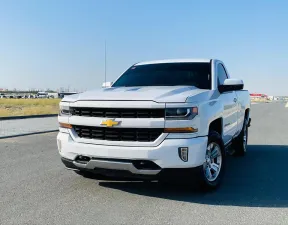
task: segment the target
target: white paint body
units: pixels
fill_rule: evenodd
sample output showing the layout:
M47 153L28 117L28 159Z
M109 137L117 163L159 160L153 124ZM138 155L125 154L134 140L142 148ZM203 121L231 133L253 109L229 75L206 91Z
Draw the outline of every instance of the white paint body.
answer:
M190 86L152 87L130 88L132 87L108 88L100 89L74 95L66 96L60 104L72 107L137 108L164 108L187 107L198 107L198 114L193 120L166 120L163 118L149 118L145 119L127 118L113 118L117 121L122 121L118 128L168 128L193 127L199 130L195 133L163 133L153 142L142 142L110 141L79 138L73 129L65 129L61 128L57 138L58 147L61 157L68 159L73 160L79 155L99 158L128 159L150 160L154 162L162 168L188 168L200 166L204 164L210 123L217 119L221 118L223 129L222 137L225 144L229 142L240 133L242 128L245 114L245 110L250 108L250 97L248 91L243 90L226 92L221 94L218 90L217 77L218 76L216 68L219 63L224 64L218 60L211 60L212 68L211 74L212 85L211 90L198 89ZM103 118L72 116L58 116L59 122L68 123L73 125L100 126L101 121L108 118ZM184 60L166 60L140 63L135 65L159 63L190 62L210 62L210 60L202 60L186 59ZM182 161L178 155L178 147L189 147L189 158L188 162Z

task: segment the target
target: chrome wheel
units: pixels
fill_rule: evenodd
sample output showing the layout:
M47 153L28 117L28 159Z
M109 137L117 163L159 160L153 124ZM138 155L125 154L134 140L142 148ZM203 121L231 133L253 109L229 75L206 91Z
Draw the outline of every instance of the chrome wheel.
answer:
M222 155L220 145L214 142L211 142L207 147L205 159L205 162L203 166L205 176L208 181L212 182L216 180L220 173L221 168L222 164Z

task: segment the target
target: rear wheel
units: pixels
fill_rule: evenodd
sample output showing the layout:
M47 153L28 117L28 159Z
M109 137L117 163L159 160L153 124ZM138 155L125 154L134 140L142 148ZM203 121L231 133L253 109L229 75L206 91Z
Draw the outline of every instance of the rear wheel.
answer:
M233 145L234 150L235 150L233 155L236 156L243 156L245 155L247 150L248 136L248 121L247 117L244 121L242 130L241 131L239 135L234 141Z

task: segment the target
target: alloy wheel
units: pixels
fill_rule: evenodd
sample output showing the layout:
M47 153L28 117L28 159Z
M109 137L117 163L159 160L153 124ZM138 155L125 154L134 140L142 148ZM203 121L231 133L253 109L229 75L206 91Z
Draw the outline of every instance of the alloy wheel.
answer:
M212 142L208 144L206 152L205 161L204 165L203 166L205 176L208 181L212 182L216 180L220 173L220 172L222 165L222 157L221 148L218 143Z

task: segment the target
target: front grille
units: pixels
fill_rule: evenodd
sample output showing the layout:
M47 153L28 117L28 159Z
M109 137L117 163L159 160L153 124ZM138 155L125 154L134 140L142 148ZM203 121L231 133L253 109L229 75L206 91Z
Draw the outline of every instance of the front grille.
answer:
M104 117L111 118L164 118L165 113L165 109L137 109L107 108L90 108L76 107L72 107L71 110L71 114L77 116L95 117L99 117L106 118Z
M114 128L98 127L82 126L74 125L73 127L76 132L80 138L91 139L102 140L115 141L148 142L152 142L156 140L163 132L163 129L159 128Z

